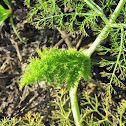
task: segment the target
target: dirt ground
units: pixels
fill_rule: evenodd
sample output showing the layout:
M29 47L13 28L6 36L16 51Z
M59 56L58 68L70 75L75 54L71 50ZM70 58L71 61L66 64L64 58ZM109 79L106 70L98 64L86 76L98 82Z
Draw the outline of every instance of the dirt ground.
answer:
M47 47L51 47L52 45L52 41L48 38L53 38L53 35L56 34L55 44L62 39L61 35L56 31L52 29L45 28L40 30L38 30L27 21L26 7L23 4L23 0L13 0L11 4L14 14L14 21L16 29L18 30L21 36L21 37L25 37L27 38L27 42L26 44L19 41L13 30L9 19L7 19L0 30L0 118L7 117L16 117L23 116L30 111L34 113L40 113L43 118L43 121L47 126L50 122L50 116L52 116L52 111L56 109L56 108L50 106L50 101L55 99L55 92L58 92L58 89L55 88L55 84L50 86L46 86L46 81L25 86L22 91L19 88L20 80L25 68L26 64L26 63L30 62L27 60L32 57L37 56L37 51L36 53L37 48ZM86 82L82 79L80 82L78 90L78 99L82 99L81 98L86 90L89 94L91 96L97 95L99 100L100 101L104 96L105 91L104 86L99 86L103 82L107 82L107 79L103 78L101 79L100 71L101 72L106 68L100 68L97 64L93 64L92 67L93 78L91 82ZM124 88L115 88L117 89L119 94L113 95L113 97L115 101L116 102L120 101L122 98L126 98L126 89ZM85 39L90 41L94 40L95 36L90 36L93 38L87 38ZM63 42L60 46L60 48L66 46L65 42ZM4 7L6 7L2 1L1 0L0 4L4 5ZM93 56L94 60L96 55L97 57L97 52ZM73 44L76 44L74 40L73 39ZM85 37L82 42L84 43Z

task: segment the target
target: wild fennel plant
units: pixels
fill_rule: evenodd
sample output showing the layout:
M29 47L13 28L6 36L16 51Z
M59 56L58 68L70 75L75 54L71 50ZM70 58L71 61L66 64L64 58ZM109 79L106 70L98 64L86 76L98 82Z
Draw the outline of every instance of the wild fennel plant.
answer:
M50 27L60 27L68 32L74 32L74 28L73 24L79 25L79 31L85 33L85 26L89 27L89 26L94 30L100 31L99 32L99 33L95 40L89 49L77 51L76 49L67 49L69 50L61 49L45 49L42 53L39 49L38 51L40 58L36 58L30 59L30 63L26 69L22 79L21 78L21 82L20 87L22 88L25 84L29 84L39 80L40 81L47 79L48 84L51 84L55 77L57 84L57 86L60 86L63 81L67 84L67 88L70 90L69 95L70 95L71 107L75 123L77 126L81 126L82 122L80 113L77 100L77 90L79 81L82 76L85 80L88 80L90 75L90 71L91 67L90 62L90 58L93 53L96 49L109 34L113 34L116 35L115 31L121 31L120 35L118 34L121 39L121 40L117 42L120 43L119 52L119 54L116 62L117 62L114 66L114 71L112 74L110 86L115 76L115 72L117 68L117 65L119 65L119 61L122 51L124 47L124 34L125 34L124 30L125 26L126 28L125 19L123 24L122 22L117 23L116 20L119 14L122 13L125 15L125 10L124 5L126 2L125 0L120 0L114 11L110 9L111 15L109 19L105 16L104 11L103 11L105 7L109 7L111 5L115 4L114 1L107 1L107 4L105 5L104 1L100 0L102 7L100 7L95 3L91 0L85 0L81 1L77 0L71 1L63 0L65 1L60 1L64 6L68 5L75 9L74 10L73 12L63 13L58 2L59 1L54 0L42 1L37 0L35 5L34 6L30 6L30 0L25 0L25 4L32 10L29 13L29 21L35 25L37 27L45 26L46 25ZM96 22L97 17L100 17L103 21L104 26L103 29L98 26ZM110 120L109 121L108 116L101 116L105 122L106 121L108 124L112 124ZM77 16L84 17L84 21L80 22L77 20ZM69 21L67 22L63 22L63 18L69 16ZM123 60L125 63L125 57L123 52ZM88 11L83 9L85 8L84 7L88 8ZM123 71L122 67L120 66L120 70ZM52 9L50 11L50 8L54 8ZM91 103L89 100L88 101Z
M62 82L64 82L67 84L67 88L70 90L71 104L72 102L71 106L76 120L77 125L78 125L80 117L77 99L76 93L78 84L81 77L82 77L86 80L89 80L90 72L90 58L82 53L84 52L82 51L78 51L75 49L68 49L70 50L62 49L54 49L50 50L48 49L44 49L44 51L42 53L39 49L38 51L40 58L41 59L37 58L30 59L30 65L26 68L25 73L22 78L20 86L21 88L26 84L32 83L35 81L41 81L46 79L49 85L50 84L52 83L55 77L57 84L58 87L61 86Z

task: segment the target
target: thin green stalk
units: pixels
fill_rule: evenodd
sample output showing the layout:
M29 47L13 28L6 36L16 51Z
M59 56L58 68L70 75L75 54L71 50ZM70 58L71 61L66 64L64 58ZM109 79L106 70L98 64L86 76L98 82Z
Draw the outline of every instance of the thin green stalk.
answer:
M26 43L21 37L15 27L14 24L12 14L10 17L10 22L11 20L12 27L15 33L21 42L25 43L26 45Z
M89 98L88 99L87 98L88 102L95 111L96 112L101 116L104 121L106 121L112 125L110 126L114 126L112 122L109 120L107 115L109 115L109 114L108 112L107 114L108 110L105 111L106 113L106 115L104 115L97 109L99 108L95 108L97 107L93 104L92 104L91 100L90 100L88 95L87 94L85 95ZM106 101L108 102L107 99Z
M96 49L98 45L100 45L103 40L108 36L109 32L110 29L112 24L116 19L120 12L122 8L126 2L126 0L120 0L115 10L109 20L108 24L106 24L106 25L98 36L95 40L91 46L85 53L87 56L91 56L94 52ZM86 1L89 6L91 5L87 2L87 0L85 0L85 3Z
M120 24L113 24L110 26L114 28L118 28L122 27L126 28L126 24L122 23Z
M71 107L74 119L76 126L82 126L81 118L78 104L77 95L77 91L78 85L80 78L79 79L75 84L73 88L72 86L69 93L70 93L70 95Z

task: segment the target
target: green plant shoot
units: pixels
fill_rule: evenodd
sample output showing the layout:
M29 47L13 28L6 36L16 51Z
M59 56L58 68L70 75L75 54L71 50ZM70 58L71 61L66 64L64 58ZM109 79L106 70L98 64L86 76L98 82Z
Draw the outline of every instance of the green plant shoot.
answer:
M14 31L17 36L21 42L27 43L26 42L26 38L24 38L22 39L15 27L14 25L12 13L12 9L8 1L9 0L3 0L7 6L8 6L9 10L5 9L1 4L0 7L0 27L1 27L3 23L6 19L10 17L11 24Z

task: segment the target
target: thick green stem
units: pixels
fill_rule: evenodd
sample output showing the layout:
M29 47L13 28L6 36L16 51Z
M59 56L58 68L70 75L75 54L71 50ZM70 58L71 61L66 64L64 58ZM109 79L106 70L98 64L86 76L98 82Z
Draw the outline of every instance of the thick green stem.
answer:
M69 91L70 95L71 107L74 119L76 126L82 126L81 118L78 104L77 95L77 89L79 81L76 82L74 87L71 87L70 92Z
M101 44L101 43L108 35L112 24L114 23L122 8L126 2L126 0L120 0L120 1L117 6L115 10L109 20L108 22L106 18L103 14L104 13L100 13L101 10L100 7L96 6L96 4L90 0L86 0L84 1L88 3L87 4L95 10L97 11L96 13L100 14L100 15L104 21L105 21L106 25L96 39L90 48L85 52L83 53L86 55L90 57L95 50L96 50L97 46ZM70 91L70 95L71 105L73 115L76 126L82 126L81 118L78 104L77 97L77 89L79 81L76 82L74 87L71 87Z
M103 40L108 36L110 27L106 25L98 36L95 40L91 46L85 53L85 55L89 56L89 57L93 54L96 49L98 45L100 45Z
M103 40L108 36L112 23L115 22L116 19L120 12L122 8L126 2L126 0L120 0L115 10L109 20L108 24L106 24L106 25L98 36L95 40L92 45L85 53L87 56L91 56L94 52L96 49L98 45L100 45ZM85 0L85 3L86 1L89 6L91 5L87 2L87 0Z

